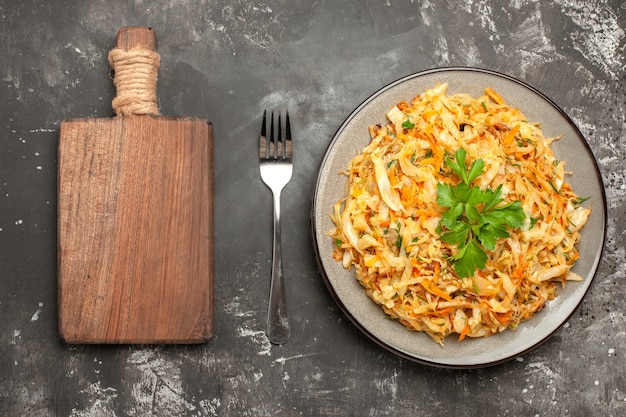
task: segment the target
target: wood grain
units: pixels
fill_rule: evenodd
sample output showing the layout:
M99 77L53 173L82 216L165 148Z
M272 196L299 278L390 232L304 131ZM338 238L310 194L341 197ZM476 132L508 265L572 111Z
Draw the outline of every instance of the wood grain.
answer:
M213 315L213 148L212 125L200 118L134 115L122 117L65 120L60 126L58 161L58 289L59 329L62 338L69 343L204 343L212 337Z
M138 47L148 49L152 51L157 51L157 41L156 34L152 28L136 26L129 26L127 27L121 27L117 34L115 42L116 47L128 51L135 47Z

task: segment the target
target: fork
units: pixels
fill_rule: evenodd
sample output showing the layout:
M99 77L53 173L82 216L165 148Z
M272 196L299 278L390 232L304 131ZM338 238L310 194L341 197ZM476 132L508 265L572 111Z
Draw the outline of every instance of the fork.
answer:
M259 144L259 152L260 174L262 181L271 189L273 196L273 242L271 279L267 320L267 334L270 341L275 344L281 344L286 342L290 335L290 327L286 301L282 267L280 216L280 205L281 191L291 178L293 169L291 131L288 111L285 115L285 140L282 139L281 115L278 113L277 124L277 135L275 135L274 122L274 112L271 113L270 128L270 137L266 136L266 109L263 114L263 118Z

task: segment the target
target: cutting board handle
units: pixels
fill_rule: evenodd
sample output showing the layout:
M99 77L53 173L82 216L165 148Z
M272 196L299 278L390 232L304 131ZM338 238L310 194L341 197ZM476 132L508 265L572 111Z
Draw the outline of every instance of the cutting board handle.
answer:
M156 53L157 49L157 41L155 32L152 28L136 26L121 27L117 33L115 43L116 47L128 52L134 48L148 49Z
M109 62L114 72L114 84L116 88L116 96L111 103L118 116L141 115L141 114L160 115L157 103L157 91L156 87L160 62L160 55L156 52L157 48L156 34L152 28L146 27L129 26L120 28L116 36L115 47L109 54Z

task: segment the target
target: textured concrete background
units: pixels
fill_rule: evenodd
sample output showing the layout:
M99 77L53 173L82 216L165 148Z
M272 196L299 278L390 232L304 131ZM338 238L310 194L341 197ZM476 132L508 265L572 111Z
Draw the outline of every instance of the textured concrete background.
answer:
M626 100L626 5L621 1L458 0L270 1L218 0L157 1L85 0L0 0L0 415L7 416L350 416L484 416L622 416L626 414L626 322L625 311L626 143L624 139ZM317 271L309 229L310 198L318 165L335 130L357 105L385 84L420 70L451 65L477 66L504 72L536 87L560 105L584 133L599 164L607 193L608 223L606 250L592 288L572 319L539 349L496 367L472 370L446 370L427 367L396 357L362 335L336 307ZM110 117L114 91L106 59L118 28L127 25L150 25L157 33L162 64L158 86L162 114L207 117L215 127L215 338L202 346L65 346L56 335L56 151L59 122L70 117ZM264 333L271 251L271 196L259 179L255 150L262 109L290 108L298 163L292 180L283 194L284 262L293 328L291 341L281 347L271 346Z

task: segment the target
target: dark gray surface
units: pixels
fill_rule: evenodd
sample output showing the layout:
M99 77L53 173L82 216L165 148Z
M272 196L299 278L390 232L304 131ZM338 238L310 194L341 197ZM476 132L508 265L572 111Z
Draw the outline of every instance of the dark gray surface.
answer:
M0 0L0 416L267 416L500 415L617 416L626 414L626 325L625 308L626 146L624 139L626 100L625 78L626 8L622 1L457 1L270 1L266 2L228 1L24 1ZM509 363L477 370L444 370L418 365L390 354L362 335L340 312L320 279L313 253L308 216L317 167L332 135L352 110L381 86L419 70L450 65L470 65L500 71L525 81L556 101L577 124L590 144L605 180L609 216L606 249L590 293L570 321L540 348ZM56 149L60 120L77 117L109 117L114 92L106 59L118 28L125 25L146 25L156 29L162 62L158 87L162 114L207 117L215 126L215 338L201 346L66 346L58 339L56 317ZM295 137L295 175L283 193L284 263L293 328L291 341L280 347L270 345L264 333L270 267L271 233L271 195L259 179L255 144L264 108L289 108Z

